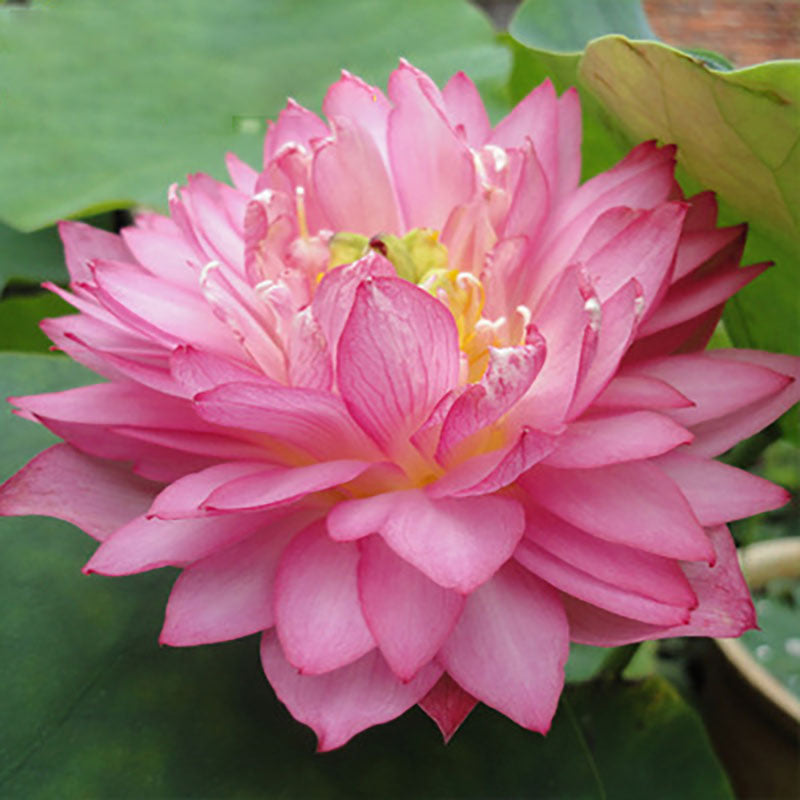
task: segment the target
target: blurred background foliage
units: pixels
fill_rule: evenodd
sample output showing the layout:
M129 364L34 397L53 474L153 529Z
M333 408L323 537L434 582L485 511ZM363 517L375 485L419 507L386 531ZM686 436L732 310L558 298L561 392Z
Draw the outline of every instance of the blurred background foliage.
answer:
M318 111L325 89L343 67L381 86L402 55L442 82L461 68L476 81L495 121L548 75L559 91L577 85L584 109L584 178L610 167L636 142L654 138L679 144L680 177L686 190L715 189L720 199L722 223L750 222L746 262L772 260L776 265L731 302L713 344L800 352L800 61L773 62L739 69L697 41L672 41L691 50L661 43L638 0L533 0L485 3L494 19L465 0L225 0L142 0L125 4L88 0L0 4L0 352L0 395L52 391L92 381L92 375L49 349L38 320L68 312L64 302L39 288L42 281L67 282L55 221L78 217L114 231L129 223L133 207L165 208L167 185L199 170L222 178L226 150L258 164L266 119L275 117L288 95ZM190 650L158 649L157 635L173 571L113 581L78 574L93 545L63 522L33 518L0 520L0 596L5 607L0 712L0 795L11 797L402 797L729 798L733 791L703 726L714 716L706 701L708 644L680 641L611 650L575 646L566 671L570 684L548 738L522 730L489 709L478 709L446 748L421 711L361 735L341 751L316 757L311 732L294 722L275 699L259 668L256 639ZM726 454L726 459L792 489L791 505L734 526L739 545L798 533L800 464L795 414ZM759 598L763 630L751 634L750 648L771 647L788 685L800 655L786 644L800 627L797 584L783 585ZM53 440L48 433L1 410L0 480ZM648 0L647 10L670 4Z

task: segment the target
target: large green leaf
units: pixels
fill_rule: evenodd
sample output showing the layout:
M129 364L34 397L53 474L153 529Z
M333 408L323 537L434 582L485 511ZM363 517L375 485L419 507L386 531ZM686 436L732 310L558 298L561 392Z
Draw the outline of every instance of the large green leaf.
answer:
M93 548L91 540L65 523L37 518L0 519L0 600L3 605L0 732L0 796L32 798L127 797L435 797L642 798L731 798L730 790L698 719L664 680L653 678L640 683L596 682L569 688L547 738L523 730L490 709L478 708L448 746L443 746L434 726L416 709L400 720L364 733L339 752L315 756L311 733L292 719L274 697L260 669L255 636L236 643L189 649L159 648L156 641L173 570L121 579L81 576L79 568ZM0 395L55 390L91 380L89 372L61 357L0 354ZM9 474L53 438L41 428L14 417L5 408L0 415L0 478Z
M344 67L380 85L403 55L441 81L465 66L494 100L508 68L508 53L495 42L492 27L480 11L461 0L405 0L401 4L390 0L225 0L140 0L128 3L109 3L102 0L65 0L57 3L40 1L27 8L0 8L0 72L4 75L0 125L0 182L13 190L0 193L0 218L26 231L81 212L140 203L162 207L170 181L182 181L189 172L205 171L221 176L224 152L231 149L255 164L259 160L265 117L274 117L289 96L317 108L326 89Z
M40 292L30 295L20 295L0 300L0 350L8 350L29 352L47 352L52 344L39 328L39 324L42 319L71 313L75 310L57 295L47 292Z
M518 7L508 30L514 38L529 48L564 53L580 53L589 40L611 33L619 33L635 39L655 38L650 28L640 0L526 0Z
M45 280L64 282L68 277L64 261L62 247L55 228L50 228L32 233L21 233L6 225L0 223L0 295L10 279L18 279L29 282L39 282Z
M742 70L722 72L711 70L694 58L662 44L630 41L615 35L590 42L578 68L581 84L588 87L636 140L655 138L678 145L678 162L696 185L716 191L722 202L722 217L727 222L747 220L751 232L745 257L747 261L775 260L778 265L735 297L725 319L735 344L789 352L800 351L800 210L800 61L772 62Z

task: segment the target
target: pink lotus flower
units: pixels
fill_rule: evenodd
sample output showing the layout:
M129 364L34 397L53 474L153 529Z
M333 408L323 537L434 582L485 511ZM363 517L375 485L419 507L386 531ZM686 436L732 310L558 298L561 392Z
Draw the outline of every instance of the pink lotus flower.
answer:
M569 640L605 646L674 635L736 636L755 622L726 521L783 505L783 489L711 459L776 418L798 398L799 359L749 350L702 352L729 296L760 273L766 265L739 267L746 229L715 227L716 204L710 192L684 199L673 177L673 148L643 143L615 167L580 186L580 110L574 90L558 98L546 81L492 129L474 84L458 73L441 92L426 75L404 62L390 77L388 96L347 73L328 90L323 106L328 123L292 101L268 130L260 173L228 156L234 188L199 174L169 193L171 217L145 213L118 237L71 221L61 225L73 292L50 286L81 313L42 323L55 345L109 381L48 395L13 398L21 415L42 423L66 441L42 453L3 486L2 514L46 513L73 522L102 542L84 571L118 576L173 564L183 569L170 595L161 641L174 647L224 641L262 631L262 666L277 695L327 750L419 703L449 737L479 699L533 731L547 731L562 688Z

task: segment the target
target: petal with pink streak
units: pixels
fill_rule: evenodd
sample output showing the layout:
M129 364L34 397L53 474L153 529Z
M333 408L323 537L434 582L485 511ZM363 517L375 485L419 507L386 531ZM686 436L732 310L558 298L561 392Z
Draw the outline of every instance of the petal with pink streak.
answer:
M511 561L490 581L469 596L460 620L439 654L439 660L449 675L467 692L525 727L545 733L549 729L564 682L564 665L568 657L569 634L566 617L556 590Z
M764 400L775 395L787 386L790 380L785 374L757 362L751 363L747 359L727 358L734 351L718 350L713 353L685 354L672 356L644 363L629 370L627 374L642 375L666 381L695 404L688 408L677 408L666 412L684 426L694 426L704 421L727 415L753 403Z
M360 544L361 554L358 570L359 588L362 610L368 626L389 666L397 677L404 681L411 680L436 654L456 623L464 604L464 597L456 592L442 588L393 552L378 536L371 535Z
M303 675L286 660L275 632L269 630L262 639L261 655L264 671L278 698L296 719L312 728L318 737L318 750L322 752L339 748L360 731L398 717L427 694L442 674L442 669L432 664L424 668L410 682L404 683L395 677L377 650L342 668L320 675Z
M732 412L696 425L693 429L696 437L689 449L695 455L715 456L724 452L739 441L747 438L778 418L800 400L800 358L794 356L743 349L714 351L708 354L713 358L761 367L785 376L785 384L783 388Z
M59 234L63 244L66 263L73 283L91 281L92 275L87 263L98 259L104 259L125 262L134 260L130 250L120 236L77 221L61 221L58 225ZM138 268L132 266L133 271Z
M419 707L435 721L446 743L450 740L477 703L476 699L462 689L446 672L428 693L419 702Z
M340 398L332 394L315 390L250 383L229 383L196 395L194 404L199 415L211 423L261 432L323 460L333 453L344 456L369 457L377 452L369 439L355 425Z
M135 476L123 465L97 459L79 452L66 444L58 444L39 454L0 487L0 516L33 515L51 516L75 524L95 539L102 540L129 521L147 510L160 485Z
M301 498L308 494L345 484L356 478L371 466L370 462L359 460L331 460L293 468L277 466L236 477L212 490L204 502L203 507L213 511L251 510L265 508Z
M270 123L264 143L264 166L267 166L283 147L292 144L296 144L310 150L310 140L326 137L329 133L328 128L317 115L290 99L285 107L280 113L276 123Z
M276 630L284 653L289 662L304 674L326 673L356 661L375 647L375 641L366 624L359 601L357 572L359 556L356 544L335 542L329 538L322 523L315 523L294 538L281 557L274 583L274 609Z
M427 227L441 230L453 208L467 202L475 191L475 169L469 149L460 139L447 120L436 88L428 85L429 79L406 63L391 74L389 81L389 96L395 107L389 115L388 139L391 170L399 197L405 229Z
M288 367L288 376L290 385L329 391L333 381L333 369L330 350L320 324L314 316L309 306L294 316L289 338Z
M515 559L534 574L559 590L603 609L634 619L656 625L674 625L687 623L689 619L689 608L685 606L673 606L630 592L571 565L527 539L523 539L515 554Z
M675 482L688 501L697 519L705 526L719 525L731 520L739 519L779 508L790 500L790 494L783 488L752 474L720 462L694 456L684 451L665 454L653 462Z
M443 588L469 593L488 580L511 555L524 530L524 514L519 502L505 497L489 496L458 498L430 498L421 490L409 490L339 503L328 516L328 531L334 539L343 541L356 539L378 531L395 552Z
M257 474L263 475L271 467L267 463L256 461L236 461L217 464L204 470L187 475L169 484L155 499L146 516L162 519L177 519L209 516L208 510L203 506L204 502L214 490L227 483L243 476Z
M521 543L530 541L563 562L608 584L614 585L631 594L645 597L666 605L688 607L696 606L696 597L676 560L652 554L636 548L603 540L578 529L541 507L530 505L526 509L526 534Z
M402 234L398 207L391 179L379 148L367 131L346 117L332 117L334 139L326 142L316 151L312 167L313 183L330 229L354 232L370 237L378 233Z
M441 397L457 383L459 368L458 334L453 316L444 305L425 291L404 280L393 278L375 278L360 285L351 311L340 338L337 358L339 387L343 400L359 425L390 455L411 448L408 439L425 420Z
M685 564L683 568L698 599L698 606L691 612L688 624L663 628L636 622L600 609L568 596L562 598L566 609L573 641L598 646L614 646L647 639L694 636L736 637L756 625L755 613L748 589L740 570L734 542L725 526L708 529L708 534L715 548L717 557L714 567L696 563Z
M158 643L174 646L191 646L231 640L270 628L274 624L272 594L275 574L279 558L294 532L291 527L262 530L234 545L192 564L182 572L172 589L167 606L165 620Z
M324 276L316 292L311 305L313 315L319 324L328 344L329 351L335 358L340 337L353 305L358 288L362 282L371 278L384 277L397 277L392 263L376 252L371 252L364 257L352 263L335 268Z
M140 515L107 538L84 567L84 572L114 576L134 574L166 566L184 566L201 559L220 549L233 545L261 528L275 526L285 516L288 524L292 520L283 509L277 511L245 515L226 515L221 517L201 519L162 520ZM309 521L306 513L305 522Z
M714 560L713 548L678 487L657 467L646 461L616 464L594 469L564 470L537 465L520 479L524 487L536 502L573 525L598 537L669 557L687 560Z
M491 125L484 105L476 86L464 72L458 72L451 77L443 89L442 94L449 121L453 128L462 135L469 147L479 148L484 144L491 133Z
M456 399L445 418L436 454L437 461L447 461L459 444L498 420L525 394L538 375L545 361L546 348L543 339L531 343L514 347L490 348L488 369L478 384L471 385Z
M558 178L558 102L552 82L548 78L520 102L514 108L495 128L489 140L491 144L506 148L522 147L528 139L532 141L539 161L546 175L549 187L556 187Z
M611 416L593 417L572 422L558 439L556 449L541 462L547 466L569 469L593 468L621 462L633 461L658 456L692 440L693 435L669 417L653 411L635 411Z

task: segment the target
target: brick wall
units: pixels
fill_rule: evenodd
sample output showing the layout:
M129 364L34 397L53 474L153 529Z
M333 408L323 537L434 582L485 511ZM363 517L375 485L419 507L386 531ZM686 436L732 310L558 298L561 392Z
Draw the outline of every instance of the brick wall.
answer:
M665 42L680 46L705 48L721 53L738 67L778 58L800 58L800 2L796 0L644 0L643 4L654 32Z

